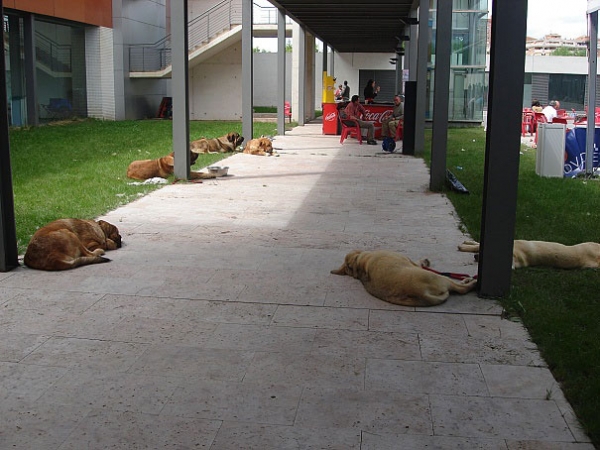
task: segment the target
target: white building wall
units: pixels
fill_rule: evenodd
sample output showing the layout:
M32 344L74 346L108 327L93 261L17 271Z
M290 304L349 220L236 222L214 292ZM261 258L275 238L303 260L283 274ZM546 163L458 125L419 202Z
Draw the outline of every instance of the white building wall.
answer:
M86 80L88 115L89 117L107 120L116 120L115 107L115 85L113 43L113 31L108 28L86 28Z
M242 108L241 99L242 72L241 61L241 42L237 42L220 52L215 56L193 67L190 71L189 93L190 97L190 120L241 120L241 112Z

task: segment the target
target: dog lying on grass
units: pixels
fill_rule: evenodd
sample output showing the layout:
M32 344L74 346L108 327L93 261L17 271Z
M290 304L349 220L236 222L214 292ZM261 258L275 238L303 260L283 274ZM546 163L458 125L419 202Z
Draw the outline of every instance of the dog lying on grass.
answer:
M84 265L107 262L111 261L103 256L106 250L113 250L121 247L121 237L116 226L102 220L98 221L69 218L56 220L37 230L32 237L28 245L24 258L25 265L34 269L53 271L72 269Z
M476 285L476 279L468 278L461 281L456 281L448 277L426 270L420 266L429 267L429 260L424 260L417 264L404 255L394 252L381 250L375 251L365 251L355 250L346 255L344 263L339 269L330 271L334 274L351 276L361 281L368 293L380 299L395 304L407 306L434 306L443 303L449 296L452 291L463 295L474 289Z
M544 266L565 269L600 268L600 243L588 242L571 246L567 246L559 243L542 241L514 240L513 249L513 269L531 266ZM480 244L475 241L465 241L457 247L461 252L479 253Z
M203 138L190 142L190 150L195 153L221 153L234 152L242 143L244 139L238 132L231 132L226 135L218 138L213 138L211 139Z
M153 160L141 160L133 161L129 166L127 172L127 177L129 178L143 181L154 177L166 178L174 173L174 154L172 151L169 155ZM215 173L211 173L190 171L190 180L207 179L215 178L222 175ZM198 160L199 153L190 152L190 167Z

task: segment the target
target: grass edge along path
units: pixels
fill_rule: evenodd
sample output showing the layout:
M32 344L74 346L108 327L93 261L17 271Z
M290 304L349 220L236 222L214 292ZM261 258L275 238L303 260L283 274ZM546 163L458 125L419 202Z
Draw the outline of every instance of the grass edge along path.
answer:
M561 385L566 396L595 447L600 448L600 269L564 270L534 267L513 271L510 296L500 301L513 320L522 320L552 372ZM515 239L554 241L569 245L587 241L600 242L600 180L545 178L535 174L535 148L521 148ZM447 196L453 204L464 228L475 240L479 240L480 230L485 150L485 133L482 128L467 129L449 129L446 165L470 191L469 195L447 191ZM429 164L430 133L428 133L425 160Z

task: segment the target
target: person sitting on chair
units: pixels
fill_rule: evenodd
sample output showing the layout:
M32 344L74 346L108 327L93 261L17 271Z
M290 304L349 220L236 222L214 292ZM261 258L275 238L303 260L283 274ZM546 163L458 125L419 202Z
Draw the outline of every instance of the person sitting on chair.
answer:
M553 119L557 117L557 111L560 107L560 103L555 100L551 100L553 101L550 101L549 105L544 108L542 112L546 117L548 123L552 123Z
M394 105L392 115L388 118L382 121L382 137L388 136L394 138L395 138L396 134L396 130L399 122L403 120L403 108L402 99L400 95L396 95L394 98Z
M367 144L372 145L377 145L377 143L374 139L374 126L373 122L361 120L366 112L363 106L358 102L359 96L357 95L353 95L350 103L346 106L345 111L347 117L353 119L357 121L361 129L366 127L367 131Z

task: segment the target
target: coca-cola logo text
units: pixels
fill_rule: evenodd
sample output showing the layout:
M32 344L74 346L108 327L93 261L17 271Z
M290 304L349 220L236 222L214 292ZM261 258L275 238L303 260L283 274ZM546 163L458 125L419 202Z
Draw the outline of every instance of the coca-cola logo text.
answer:
M335 121L336 119L336 114L335 112L331 112L324 117L325 121Z
M388 110L377 112L373 112L369 109L365 108L364 120L366 121L370 121L378 123L380 123L392 116L393 112L393 110Z

